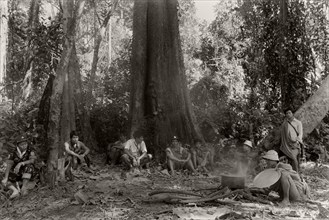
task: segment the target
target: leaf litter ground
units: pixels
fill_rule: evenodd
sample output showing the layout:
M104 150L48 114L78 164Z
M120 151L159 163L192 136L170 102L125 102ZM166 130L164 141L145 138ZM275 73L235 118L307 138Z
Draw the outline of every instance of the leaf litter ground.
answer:
M271 205L258 203L241 198L237 196L220 200L203 203L171 204L150 199L149 193L159 190L182 190L192 192L218 187L220 183L221 168L208 175L201 175L193 176L182 173L172 177L165 170L153 169L139 173L127 173L119 167L97 164L93 172L78 171L74 173L76 179L72 182L61 183L55 188L36 186L27 196L14 200L8 200L4 191L1 191L0 219L254 219L329 219L329 191L328 186L329 170L328 166L316 167L313 163L309 163L304 166L303 175L310 186L314 203L295 203L287 207L280 207L275 204ZM246 180L249 184L251 179Z

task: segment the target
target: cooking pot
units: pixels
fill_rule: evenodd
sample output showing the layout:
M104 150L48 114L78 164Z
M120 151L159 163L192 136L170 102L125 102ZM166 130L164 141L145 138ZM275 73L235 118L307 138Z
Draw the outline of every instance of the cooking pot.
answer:
M231 189L241 189L245 188L245 176L233 175L221 175L221 186L226 186Z

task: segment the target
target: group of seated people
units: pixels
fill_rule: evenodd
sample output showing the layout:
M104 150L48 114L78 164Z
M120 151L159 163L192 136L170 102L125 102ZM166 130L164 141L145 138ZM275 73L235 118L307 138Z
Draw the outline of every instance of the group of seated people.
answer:
M213 153L207 150L201 158L199 150L203 150L202 144L200 140L195 140L193 148L188 146L190 145L183 146L179 140L177 136L173 136L172 141L165 150L166 156L166 164L169 171L173 176L176 170L188 170L195 173L198 168L207 171L206 165L209 163L212 167L213 163ZM117 164L121 162L129 169L131 169L145 166L147 167L152 158L152 154L147 154L147 150L141 131L137 131L133 133L133 138L127 141L122 137L120 138L121 140L109 146L108 153L108 161L114 164Z
M27 183L32 179L35 174L34 163L36 159L36 155L31 149L26 138L23 137L17 141L17 148L9 157L7 161L7 166L2 184L12 191L10 198L15 198L21 194L24 195L27 193ZM268 192L272 190L277 191L282 199L282 204L289 204L290 201L299 200L309 196L309 191L306 183L302 181L298 173L292 169L291 165L283 162L279 162L277 151L271 150L261 157L267 162L267 168L274 168L279 172L281 176L279 180L268 188ZM194 173L199 168L207 170L206 165L213 162L213 152L208 151L201 157L198 156L198 150L200 150L202 143L198 140L195 141L195 145L191 148L183 147L179 141L177 136L173 136L171 144L165 149L166 157L166 164L171 174L175 174L175 170L180 169L187 169ZM132 138L127 141L123 139L115 143L115 146L122 146L117 149L123 150L120 156L120 161L129 169L137 168L147 166L153 156L147 152L146 144L143 139L143 134L139 131L135 131ZM70 132L70 140L64 143L66 155L66 164L76 170L79 163L85 162L89 168L90 160L88 156L90 150L80 141L76 131ZM243 143L241 158L244 158L246 162L242 166L248 166L248 156L253 146L249 140Z

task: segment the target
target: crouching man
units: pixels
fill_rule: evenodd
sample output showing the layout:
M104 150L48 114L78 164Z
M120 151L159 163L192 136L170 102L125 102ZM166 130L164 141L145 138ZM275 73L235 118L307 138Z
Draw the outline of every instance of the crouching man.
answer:
M207 173L209 172L207 168L206 169L206 165L210 165L209 166L212 171L214 167L214 149L212 146L208 145L203 145L201 141L202 140L196 140L194 141L194 145L191 150L191 157L194 168Z
M170 174L173 175L175 174L175 170L180 169L187 169L194 173L196 172L191 159L191 155L189 151L185 148L181 146L181 144L176 136L174 136L171 145L166 149L166 153L167 165L170 171Z
M282 200L280 204L282 206L286 206L290 204L290 202L297 201L305 200L310 198L310 192L307 183L302 180L297 172L293 170L292 166L290 164L286 164L279 161L278 153L273 150L269 150L262 158L266 160L267 168L275 168L281 175L280 179L275 183L269 187L268 192L273 191L278 192L280 197Z
M139 131L138 130L134 132L133 137L133 138L128 140L125 144L124 148L124 152L122 156L121 157L122 162L126 165L129 170L133 168L139 168L145 166L146 166L147 169L149 163L152 158L152 154L147 154L147 150L146 145L143 138L143 134Z
M5 173L4 179L2 180L2 184L8 188L13 191L10 198L14 198L19 196L20 191L22 195L27 195L27 184L32 178L35 171L34 164L36 157L35 153L31 149L28 144L27 138L21 137L17 142L17 147L14 153L10 154L7 163L7 167ZM20 182L22 182L22 186L20 189Z
M121 135L119 140L113 143L110 143L107 148L107 155L106 163L109 164L116 165L120 163L120 159L124 152L124 149L126 141L127 141L125 136L123 135Z
M90 169L90 160L88 156L87 155L89 154L90 150L83 142L79 141L79 138L76 132L77 131L71 131L70 134L70 141L65 142L64 144L67 155L66 159L66 163L70 163L70 165L73 169L77 169L78 165L84 162L86 162L87 165Z

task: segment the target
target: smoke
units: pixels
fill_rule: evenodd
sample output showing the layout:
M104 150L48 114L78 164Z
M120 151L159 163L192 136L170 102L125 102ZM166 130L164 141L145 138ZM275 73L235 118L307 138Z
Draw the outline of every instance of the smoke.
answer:
M234 175L241 176L245 176L243 177L247 176L248 168L249 170L249 165L248 161L245 161L241 160L236 162L235 173L231 173Z

